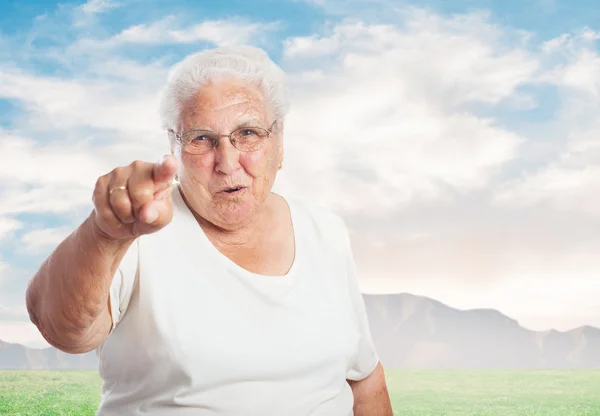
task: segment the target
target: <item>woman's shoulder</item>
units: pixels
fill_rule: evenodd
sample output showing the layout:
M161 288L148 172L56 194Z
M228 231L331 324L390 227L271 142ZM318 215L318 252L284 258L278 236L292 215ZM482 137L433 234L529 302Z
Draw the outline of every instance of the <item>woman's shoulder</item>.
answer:
M306 199L295 196L283 196L288 204L292 213L292 217L295 217L298 226L302 225L304 231L311 229L323 238L332 239L336 242L345 241L348 237L348 232L346 224L342 216L338 213L329 205L323 201Z

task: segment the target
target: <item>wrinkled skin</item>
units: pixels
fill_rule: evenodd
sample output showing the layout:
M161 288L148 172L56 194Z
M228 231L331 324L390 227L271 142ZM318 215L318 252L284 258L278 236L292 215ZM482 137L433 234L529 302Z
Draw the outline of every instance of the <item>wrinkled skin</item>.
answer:
M193 155L180 150L176 144L172 151L180 157L179 180L187 202L191 207L205 222L203 226L214 226L222 232L256 229L269 210L274 206L270 192L283 157L282 126L278 121L262 149L252 152L240 152L229 141L227 137L221 137L218 147L203 155ZM221 134L228 134L240 127L259 127L268 129L275 120L259 88L251 84L233 79L225 79L203 86L184 106L179 133L194 129L205 129ZM225 196L222 189L242 184L248 188L235 198Z

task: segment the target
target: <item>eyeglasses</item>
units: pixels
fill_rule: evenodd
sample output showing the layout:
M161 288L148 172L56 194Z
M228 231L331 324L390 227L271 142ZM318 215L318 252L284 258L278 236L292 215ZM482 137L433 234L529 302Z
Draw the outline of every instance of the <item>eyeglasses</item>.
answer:
M176 137L181 144L184 151L188 153L198 155L207 153L218 146L221 137L228 137L232 145L241 152L252 152L261 149L269 136L272 134L272 129L276 122L275 120L270 128L266 129L258 127L243 127L236 130L227 135L221 135L209 130L190 130L181 134L177 134L170 130Z

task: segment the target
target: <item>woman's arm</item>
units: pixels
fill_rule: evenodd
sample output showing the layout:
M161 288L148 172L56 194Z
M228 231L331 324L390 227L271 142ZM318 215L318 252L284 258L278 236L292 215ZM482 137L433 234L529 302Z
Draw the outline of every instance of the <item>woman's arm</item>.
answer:
M354 416L394 416L386 383L383 366L380 362L375 369L370 375L363 379L358 381L348 381L352 389L354 398Z
M111 329L112 321L109 306L109 291L112 279L121 261L133 240L110 240L94 230L94 212L71 235L64 240L44 262L29 284L26 294L26 304L31 320L38 328L43 337L52 345L67 353L83 353L94 349L103 341Z
M357 351L349 370L346 374L346 380L353 390L354 404L354 416L392 416L393 414L385 378L384 371L371 335L369 321L363 296L359 286L357 270L353 255L349 233L342 218L338 217L342 242L338 246L342 248L345 265L347 288L352 307L351 313L354 317L358 334Z
M113 277L131 244L141 235L156 232L171 221L173 212L171 196L172 181L178 165L177 159L169 155L156 164L136 161L125 167L118 167L97 180L93 196L94 210L90 215L69 237L64 240L44 262L29 284L26 294L26 304L31 320L50 344L68 353L81 353L90 351L102 343L112 328L109 293Z

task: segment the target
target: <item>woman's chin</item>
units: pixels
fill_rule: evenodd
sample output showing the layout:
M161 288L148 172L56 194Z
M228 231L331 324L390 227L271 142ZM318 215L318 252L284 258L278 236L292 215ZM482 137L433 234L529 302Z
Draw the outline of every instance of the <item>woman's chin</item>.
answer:
M250 195L239 195L235 196L227 195L223 196L219 195L217 198L213 198L213 209L212 211L218 220L218 226L227 229L234 229L244 225L252 221L252 219L256 212L256 208Z

